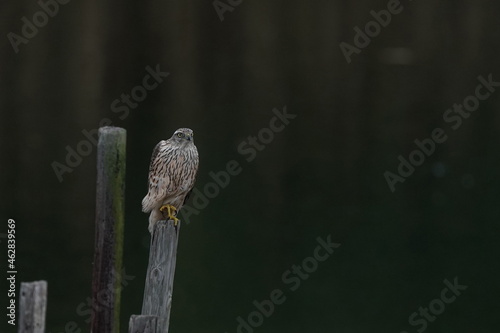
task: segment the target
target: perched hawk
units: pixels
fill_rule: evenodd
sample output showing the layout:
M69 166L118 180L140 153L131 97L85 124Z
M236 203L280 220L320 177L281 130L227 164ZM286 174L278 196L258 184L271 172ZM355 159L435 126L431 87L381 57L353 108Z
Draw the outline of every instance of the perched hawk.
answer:
M146 213L151 212L149 219L149 230L152 234L157 221L165 219L174 220L176 225L178 220L176 217L177 213L181 208L187 199L194 185L199 163L199 158L197 149L194 144L193 131L187 128L180 128L174 132L173 136L169 139L160 141L154 149L150 163L148 183L149 183L149 189L147 194L142 201L142 211Z

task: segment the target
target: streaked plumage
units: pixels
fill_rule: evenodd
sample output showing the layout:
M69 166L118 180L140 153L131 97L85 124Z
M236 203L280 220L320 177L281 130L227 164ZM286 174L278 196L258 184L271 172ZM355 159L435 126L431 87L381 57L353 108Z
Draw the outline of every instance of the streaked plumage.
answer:
M186 201L194 185L199 163L198 151L194 144L193 131L187 128L181 128L176 130L170 139L160 141L154 149L151 160L148 179L149 191L142 201L142 210L147 213L151 212L149 219L149 230L152 234L155 223L160 220L168 219L168 215L159 209L168 205L174 206L178 212Z

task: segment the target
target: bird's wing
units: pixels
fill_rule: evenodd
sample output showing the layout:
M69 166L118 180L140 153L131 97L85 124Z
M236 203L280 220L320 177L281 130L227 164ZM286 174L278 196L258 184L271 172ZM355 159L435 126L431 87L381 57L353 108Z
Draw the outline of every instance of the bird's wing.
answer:
M199 166L199 162L198 153L196 149L195 159L196 161L195 166L195 170L194 175L192 181L192 185L190 189L186 195L183 202L183 206L186 203L190 196L193 191L194 186L198 172Z
M171 185L172 181L167 171L169 159L167 159L164 151L168 149L169 144L168 140L162 140L155 147L152 154L149 171L148 186L149 188L148 193L142 202L142 208L143 212L149 212L165 197L167 190Z

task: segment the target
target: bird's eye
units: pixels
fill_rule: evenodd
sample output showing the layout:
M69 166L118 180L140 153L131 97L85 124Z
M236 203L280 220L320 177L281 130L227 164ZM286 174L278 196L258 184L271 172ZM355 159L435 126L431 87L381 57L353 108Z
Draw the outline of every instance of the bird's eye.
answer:
M177 133L177 137L181 138L185 135L183 133Z

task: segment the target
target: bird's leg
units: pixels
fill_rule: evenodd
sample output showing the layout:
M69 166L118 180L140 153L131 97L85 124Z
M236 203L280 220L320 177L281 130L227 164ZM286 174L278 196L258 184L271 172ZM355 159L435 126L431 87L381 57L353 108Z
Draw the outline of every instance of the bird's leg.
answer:
M160 211L163 213L166 209L167 211L167 215L169 219L174 221L174 226L177 226L179 219L175 216L177 211L176 207L173 206L169 204L168 204L160 207Z

